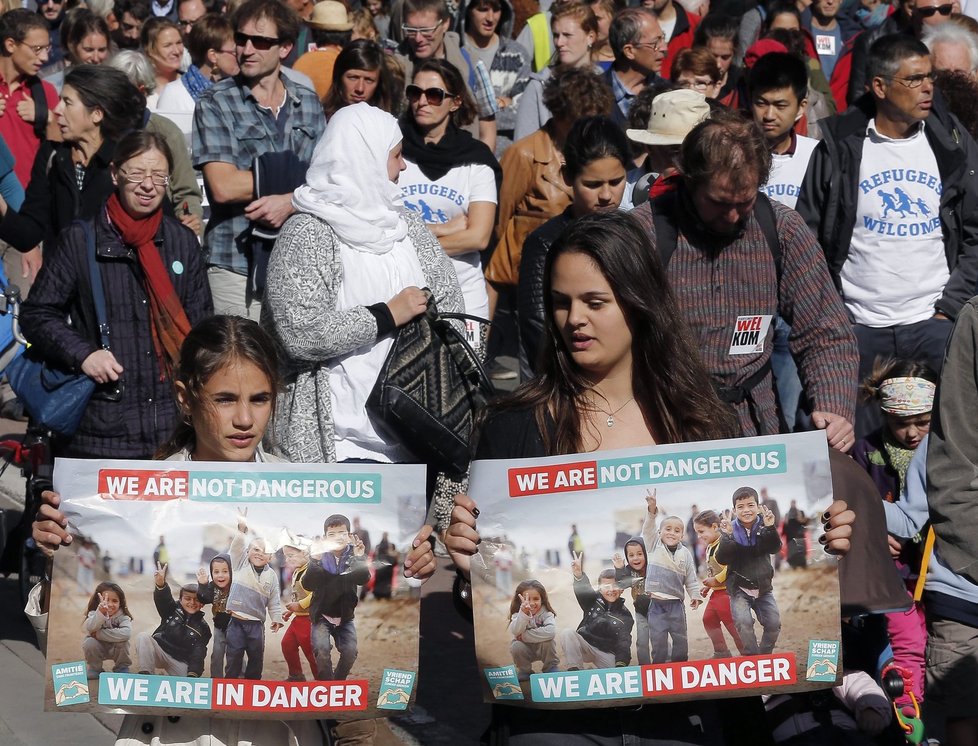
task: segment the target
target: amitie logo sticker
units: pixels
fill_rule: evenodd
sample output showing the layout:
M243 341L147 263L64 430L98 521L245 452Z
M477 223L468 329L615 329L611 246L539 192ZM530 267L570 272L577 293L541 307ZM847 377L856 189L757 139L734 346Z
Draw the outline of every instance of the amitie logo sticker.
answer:
M381 683L377 703L378 709L397 710L406 710L413 688L416 676L415 672L390 669L385 669Z
M514 666L510 665L501 667L485 668L484 673L489 683L493 698L499 700L523 700L524 696Z
M806 675L807 681L825 682L834 683L836 680L840 645L838 641L810 640L809 644L808 661Z
M52 670L53 687L55 695L55 702L58 707L63 706L87 703L90 701L90 696L85 661L76 661L53 665Z

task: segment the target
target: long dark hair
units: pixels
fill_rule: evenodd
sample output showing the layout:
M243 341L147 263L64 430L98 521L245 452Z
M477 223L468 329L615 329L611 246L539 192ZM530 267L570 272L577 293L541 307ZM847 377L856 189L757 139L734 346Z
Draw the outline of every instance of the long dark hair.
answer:
M547 257L544 282L546 329L540 375L497 403L498 408L534 408L538 428L549 454L566 454L583 450L581 419L592 384L573 362L554 320L551 287L554 262L564 254L584 254L596 264L614 292L632 334L632 389L644 418L659 443L673 443L735 436L738 431L731 409L718 399L668 284L664 270L644 228L629 214L616 211L585 216L571 223L553 244ZM548 427L547 416L552 417L556 426Z
M96 610L100 603L99 594L109 591L114 592L119 599L120 605L120 611L131 619L134 617L128 608L125 593L121 587L115 583L107 581L103 581L97 585L87 605L86 615L91 612Z
M237 360L247 361L258 367L269 380L273 404L280 385L278 369L278 352L274 341L255 321L234 315L216 315L201 321L189 333L181 346L179 362L173 374L174 383L181 382L194 410L202 406L201 394L208 380L219 370ZM165 459L185 448L194 448L195 432L191 422L183 418L170 438L162 444L155 455L156 459Z
M629 169L630 159L630 151L629 142L621 128L607 117L595 116L578 119L572 127L564 143L563 152L565 163L563 169L564 177L568 183L572 182L589 163L608 157L619 160L625 169Z
M448 92L460 100L460 107L450 115L451 122L457 127L464 127L474 121L476 113L476 105L468 91L461 74L457 67L446 60L436 59L428 59L416 66L414 70L414 77L423 72L431 72L440 76Z
M323 99L323 107L327 119L345 105L341 95L341 77L350 70L376 71L378 75L378 84L374 94L368 103L392 114L395 101L393 80L388 67L384 50L377 42L366 39L358 39L347 44L339 54L334 62L331 87Z

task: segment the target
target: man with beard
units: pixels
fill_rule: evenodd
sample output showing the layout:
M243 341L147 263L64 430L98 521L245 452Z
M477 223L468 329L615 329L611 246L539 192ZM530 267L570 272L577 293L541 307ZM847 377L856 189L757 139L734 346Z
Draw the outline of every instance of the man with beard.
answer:
M812 419L814 426L825 431L830 446L846 452L853 446L852 422L855 404L857 359L855 339L813 233L796 213L758 193L766 181L771 167L770 149L757 125L733 113L717 112L692 130L681 146L676 187L633 211L648 229L667 270L669 279L721 399L734 406L744 435L775 434L781 427L770 361L775 316L781 315L793 328L788 344L798 364L801 381L813 406Z

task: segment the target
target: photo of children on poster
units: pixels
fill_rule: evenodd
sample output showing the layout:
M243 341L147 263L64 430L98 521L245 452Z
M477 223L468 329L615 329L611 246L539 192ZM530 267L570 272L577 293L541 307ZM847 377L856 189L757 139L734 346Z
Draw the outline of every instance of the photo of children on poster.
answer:
M58 459L55 466L54 487L61 495L74 541L56 554L51 587L46 710L187 715L190 709L231 717L277 716L358 719L405 711L413 698L418 667L419 583L401 576L401 561L425 518L425 467L379 464L317 464L102 461Z
M515 461L476 461L471 467L469 493L479 506L482 543L471 569L477 658L487 701L543 708L607 707L649 700L662 701L825 689L841 679L839 589L836 559L822 550L818 517L833 501L825 434L811 433L676 445Z

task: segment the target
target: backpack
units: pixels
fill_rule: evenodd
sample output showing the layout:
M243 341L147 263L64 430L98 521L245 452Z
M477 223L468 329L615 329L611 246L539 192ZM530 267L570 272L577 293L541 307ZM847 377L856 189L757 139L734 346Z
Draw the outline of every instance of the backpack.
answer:
M33 130L38 139L43 142L46 138L47 121L49 111L42 81L36 75L31 81L29 85L29 90L35 106L35 115L33 125Z

